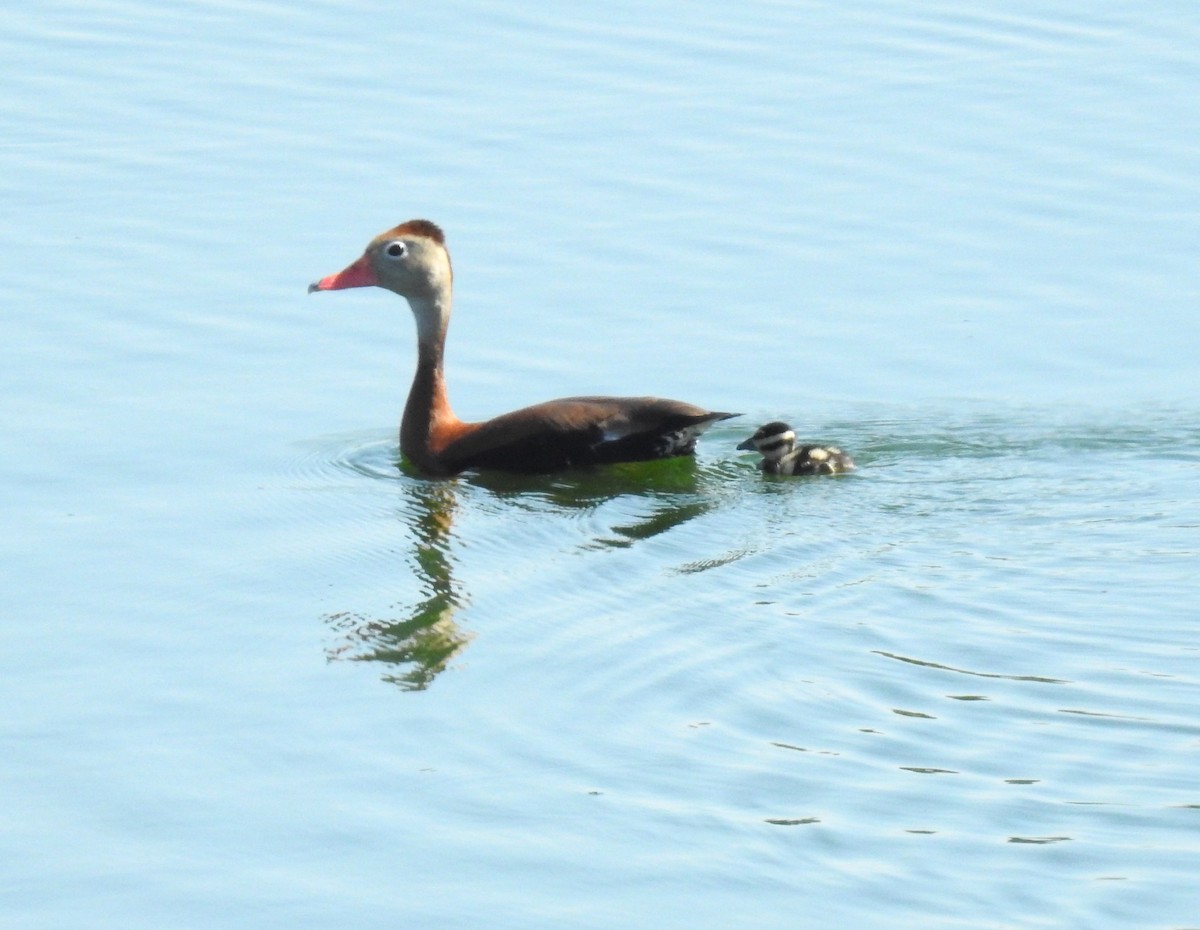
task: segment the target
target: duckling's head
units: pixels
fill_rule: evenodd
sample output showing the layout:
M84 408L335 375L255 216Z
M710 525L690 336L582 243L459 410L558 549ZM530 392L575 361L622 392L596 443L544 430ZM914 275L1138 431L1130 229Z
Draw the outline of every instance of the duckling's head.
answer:
M796 437L794 431L787 423L780 421L773 421L762 426L749 438L736 447L740 450L755 450L764 456L766 460L780 460L794 449Z

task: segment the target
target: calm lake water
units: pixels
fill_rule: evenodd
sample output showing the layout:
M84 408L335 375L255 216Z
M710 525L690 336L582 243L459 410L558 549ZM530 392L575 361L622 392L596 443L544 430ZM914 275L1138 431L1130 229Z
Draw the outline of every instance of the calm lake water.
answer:
M393 928L1200 927L1200 376L1200 10L1193 5L1053 2L582 4L156 3L119 0L8 10L0 24L0 150L4 492L0 923L17 928ZM447 363L453 401L466 419L573 393L655 393L745 414L707 433L696 459L539 478L476 475L430 483L398 469L395 430L415 355L409 310L382 290L305 296L307 282L345 266L375 232L417 215L444 225L455 259L457 298ZM838 479L765 480L736 443L773 417L854 452L860 471Z

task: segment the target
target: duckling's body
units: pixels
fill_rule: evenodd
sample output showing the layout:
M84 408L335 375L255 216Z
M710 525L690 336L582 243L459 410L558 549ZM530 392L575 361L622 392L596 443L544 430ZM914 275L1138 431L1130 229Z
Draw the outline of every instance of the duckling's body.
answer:
M838 447L823 445L805 445L797 446L795 432L789 425L781 421L774 421L763 426L738 446L738 450L755 450L764 456L759 468L766 474L781 475L830 475L843 473L854 469L855 465L851 457Z

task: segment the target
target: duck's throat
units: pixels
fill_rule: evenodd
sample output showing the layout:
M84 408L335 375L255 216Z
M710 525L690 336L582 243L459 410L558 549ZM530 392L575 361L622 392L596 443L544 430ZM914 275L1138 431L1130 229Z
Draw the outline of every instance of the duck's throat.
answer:
M459 422L450 405L442 364L443 349L440 341L431 343L421 340L418 345L418 358L417 367L403 415L400 433L401 452L423 470L434 472L438 471L438 454L448 438L453 435Z

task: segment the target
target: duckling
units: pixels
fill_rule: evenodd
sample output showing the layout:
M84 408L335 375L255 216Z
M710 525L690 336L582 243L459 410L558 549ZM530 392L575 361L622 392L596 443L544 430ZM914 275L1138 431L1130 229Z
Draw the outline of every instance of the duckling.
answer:
M791 475L829 475L842 473L856 468L849 454L834 446L809 445L797 446L795 433L789 425L781 421L773 421L758 429L751 437L737 446L738 450L756 450L764 456L759 468L766 474Z

